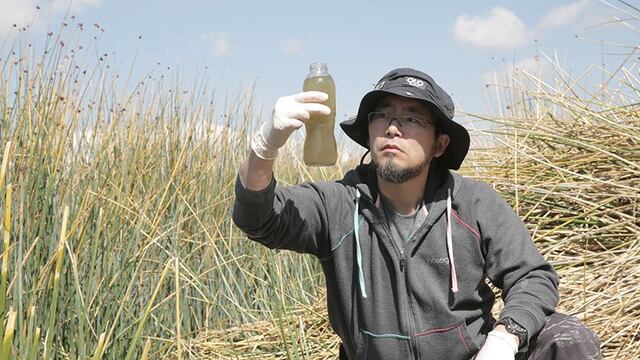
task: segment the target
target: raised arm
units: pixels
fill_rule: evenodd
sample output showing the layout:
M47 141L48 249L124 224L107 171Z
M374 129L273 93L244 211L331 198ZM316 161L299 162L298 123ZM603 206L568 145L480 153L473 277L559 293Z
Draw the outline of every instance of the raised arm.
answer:
M313 114L329 114L330 108L318 102L327 100L327 94L320 92L304 92L299 94L279 98L274 108L272 119L263 124L253 138L249 157L240 167L235 189L236 198L233 209L233 221L250 238L270 248L286 249L318 255L321 251L321 243L325 240L328 232L327 216L323 196L315 184L309 183L287 187L276 187L276 180L273 175L273 164L279 148L283 146L292 132L301 127Z

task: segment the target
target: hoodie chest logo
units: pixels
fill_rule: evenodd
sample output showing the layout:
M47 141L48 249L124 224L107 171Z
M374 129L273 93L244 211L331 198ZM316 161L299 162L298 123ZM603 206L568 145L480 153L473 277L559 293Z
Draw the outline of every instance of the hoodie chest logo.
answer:
M444 257L440 258L427 258L426 261L429 264L444 264L449 265L450 262L448 257Z

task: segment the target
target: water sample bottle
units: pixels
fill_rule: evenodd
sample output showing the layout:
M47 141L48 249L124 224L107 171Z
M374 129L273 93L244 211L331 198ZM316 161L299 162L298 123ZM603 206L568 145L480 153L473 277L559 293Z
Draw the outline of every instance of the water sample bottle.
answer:
M330 115L315 115L305 122L306 135L304 145L304 153L303 157L304 163L308 166L330 166L336 164L337 154L337 150L336 141L334 135L334 128L336 108L335 101L335 87L334 80L328 72L326 63L312 63L310 66L310 72L304 81L303 91L322 91L329 95L328 99L324 104L330 107L331 111Z

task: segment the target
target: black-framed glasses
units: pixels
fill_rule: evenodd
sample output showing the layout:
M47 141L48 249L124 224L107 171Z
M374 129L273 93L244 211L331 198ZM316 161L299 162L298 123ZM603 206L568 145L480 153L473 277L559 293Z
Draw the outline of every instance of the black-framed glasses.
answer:
M368 122L376 126L380 126L385 125L385 127L389 127L391 123L394 119L399 124L401 128L407 128L411 129L426 128L430 126L436 128L436 124L425 119L418 117L410 115L405 115L395 116L385 112L379 111L375 111L368 114Z

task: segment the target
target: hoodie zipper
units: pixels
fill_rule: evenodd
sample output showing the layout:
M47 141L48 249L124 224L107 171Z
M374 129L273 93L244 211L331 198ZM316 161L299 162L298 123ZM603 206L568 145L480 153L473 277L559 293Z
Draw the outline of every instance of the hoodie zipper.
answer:
M416 359L417 350L416 341L414 336L415 332L415 322L412 311L412 305L410 293L408 286L408 274L407 270L408 260L403 249L397 246L396 242L392 238L390 230L386 221L383 221L382 224L389 242L391 243L393 247L400 256L399 264L400 266L400 270L403 274L403 279L402 286L404 290L405 303L407 311L406 318L408 318L408 328L409 347L411 359ZM405 243L405 250L411 240L411 239L410 237Z
M408 278L408 260L405 255L409 249L408 248L411 241L411 236L407 240L405 246L405 251L401 251L400 268L404 276L404 288L405 288L408 307L409 312L408 317L409 318L410 334L409 339L412 358L414 358L418 352L417 347L416 340L414 336L416 332L415 327L415 320L413 316L413 304L411 298L411 294L410 290L408 286L409 283Z

